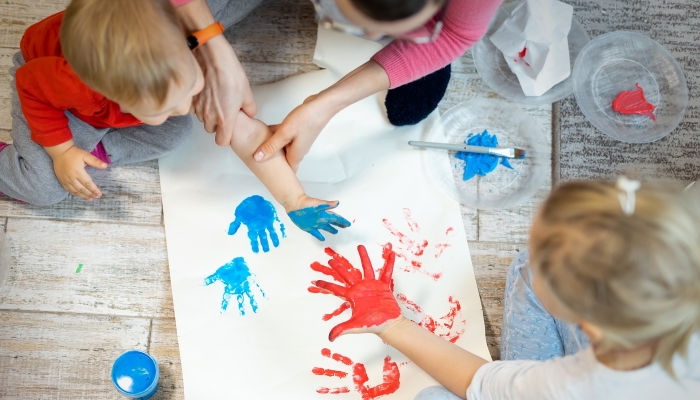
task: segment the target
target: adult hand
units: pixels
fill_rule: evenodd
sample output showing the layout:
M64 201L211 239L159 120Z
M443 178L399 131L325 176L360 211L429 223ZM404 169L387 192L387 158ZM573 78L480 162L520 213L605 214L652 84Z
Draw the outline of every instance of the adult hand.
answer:
M274 134L256 149L254 157L256 161L263 161L278 151L286 147L286 159L295 173L298 169L299 165L320 133L330 120L334 114L329 112L315 94L306 99L301 105L297 107L285 118L281 124L269 126Z
M107 164L97 158L88 152L74 145L72 141L52 148L47 148L47 151L53 160L55 174L64 189L74 196L90 201L101 196L102 193L85 169L86 165L101 169L107 168Z
M240 109L251 118L257 113L257 107L246 75L230 44L226 41L223 35L219 35L193 52L203 71L205 83L204 88L193 100L195 113L200 121L204 122L204 127L206 131L211 133L216 132L215 141L219 146L226 146L230 145L236 119Z
M329 340L334 341L338 336L348 333L363 333L367 332L379 334L389 327L399 323L404 318L391 289L392 276L395 257L395 253L391 252L386 260L379 280L375 279L375 274L365 247L359 244L358 249L363 269L364 278L360 279L347 268L335 259L329 260L329 265L346 285L342 286L324 281L314 281L314 286L331 293L349 302L352 309L352 314L349 320L336 326L330 331Z

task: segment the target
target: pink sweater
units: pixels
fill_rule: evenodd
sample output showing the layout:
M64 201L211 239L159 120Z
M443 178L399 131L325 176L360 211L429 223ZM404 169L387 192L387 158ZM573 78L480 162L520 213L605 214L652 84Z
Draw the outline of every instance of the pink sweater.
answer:
M427 44L417 44L407 41L395 40L377 53L372 58L384 68L390 78L390 87L394 88L416 80L446 66L461 56L475 43L480 40L487 30L489 24L503 0L450 0L441 33L435 41ZM437 21L439 14L425 25L431 32ZM176 7L187 3L192 0L170 0Z

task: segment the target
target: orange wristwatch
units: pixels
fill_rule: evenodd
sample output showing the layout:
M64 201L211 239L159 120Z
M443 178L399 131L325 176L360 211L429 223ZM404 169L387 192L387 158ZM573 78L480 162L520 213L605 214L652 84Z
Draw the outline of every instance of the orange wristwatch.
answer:
M219 22L217 22L201 30L197 31L193 33L187 37L187 43L190 50L194 50L208 41L214 37L224 32L224 26Z

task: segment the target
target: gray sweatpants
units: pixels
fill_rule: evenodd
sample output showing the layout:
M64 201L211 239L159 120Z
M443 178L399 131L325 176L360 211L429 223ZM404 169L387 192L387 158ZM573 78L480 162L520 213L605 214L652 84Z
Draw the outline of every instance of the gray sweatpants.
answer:
M0 151L0 191L16 199L35 205L51 205L63 200L68 194L55 176L52 160L42 146L32 141L29 127L21 109L14 79L11 83L11 114L13 118L11 134L14 143ZM98 129L80 120L66 110L71 132L76 146L90 152L101 141L113 165L119 165L135 163L156 159L169 153L187 142L192 132L192 121L190 116L171 117L164 124L157 126L142 125L134 127ZM25 62L20 51L13 56L13 66L10 71L13 79L16 71Z

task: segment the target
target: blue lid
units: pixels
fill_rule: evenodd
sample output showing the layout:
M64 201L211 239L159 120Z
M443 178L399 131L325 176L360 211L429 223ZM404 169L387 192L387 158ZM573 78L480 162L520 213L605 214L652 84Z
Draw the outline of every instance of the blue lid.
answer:
M131 397L143 397L147 396L156 390L159 376L159 372L157 363L153 357L146 353L138 350L132 350L124 353L116 359L113 365L111 375L112 381L119 392L124 395Z

